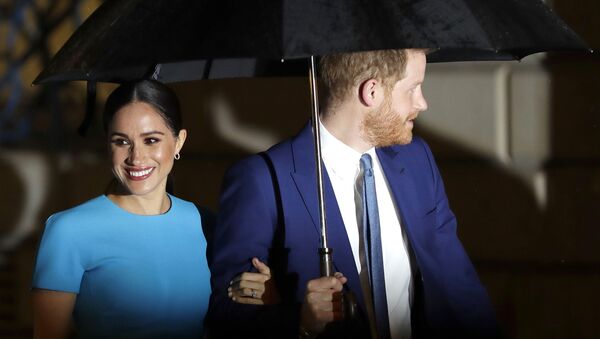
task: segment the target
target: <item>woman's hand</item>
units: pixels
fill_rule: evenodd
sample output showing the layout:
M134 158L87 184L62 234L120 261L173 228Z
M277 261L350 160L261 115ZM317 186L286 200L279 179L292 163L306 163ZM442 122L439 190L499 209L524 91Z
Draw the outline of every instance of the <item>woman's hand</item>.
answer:
M270 268L257 258L253 258L252 261L253 266L258 270L259 273L245 272L236 276L230 283L228 290L229 297L235 302L245 304L264 305L275 304L279 302L279 296L273 280L271 276Z

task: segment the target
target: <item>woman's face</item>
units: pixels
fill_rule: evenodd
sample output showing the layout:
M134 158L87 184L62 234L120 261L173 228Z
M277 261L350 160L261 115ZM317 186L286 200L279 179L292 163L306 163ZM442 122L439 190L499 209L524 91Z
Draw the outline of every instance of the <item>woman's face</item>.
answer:
M123 107L115 113L108 132L113 173L125 190L133 195L152 197L162 197L166 190L167 177L172 168L175 154L179 152L185 140L186 130L181 130L176 138L162 117L151 105L141 102L133 102Z

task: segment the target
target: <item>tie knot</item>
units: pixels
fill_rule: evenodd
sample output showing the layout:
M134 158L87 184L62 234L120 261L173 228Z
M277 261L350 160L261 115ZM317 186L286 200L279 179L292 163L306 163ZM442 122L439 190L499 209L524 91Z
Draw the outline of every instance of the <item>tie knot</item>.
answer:
M360 159L360 163L362 168L365 172L372 169L372 159L370 155L368 154L363 154Z

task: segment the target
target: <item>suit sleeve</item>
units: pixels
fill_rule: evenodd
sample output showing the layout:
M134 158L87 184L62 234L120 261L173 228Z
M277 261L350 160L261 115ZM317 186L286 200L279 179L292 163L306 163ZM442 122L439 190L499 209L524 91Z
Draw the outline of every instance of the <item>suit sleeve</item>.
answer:
M445 191L443 181L430 149L425 142L421 141L430 166L433 183L433 195L435 199L435 234L433 246L436 250L436 254L433 259L437 262L437 269L430 274L439 275L434 279L442 284L438 288L443 290L448 307L452 310L454 317L450 317L446 314L439 314L435 318L451 319L452 323L448 323L442 326L461 337L482 337L493 338L499 336L499 329L493 309L486 290L481 283L473 266L457 235L457 221L450 207Z
M225 175L221 192L217 221L209 248L209 265L211 272L212 293L209 309L208 324L210 335L219 338L260 336L270 338L293 337L297 332L299 309L298 305L273 305L263 306L238 304L230 300L227 293L230 280L239 273L253 270L250 259L257 257L265 262L269 263L269 252L272 246L278 215L272 176L264 159L259 156L253 156L235 165Z

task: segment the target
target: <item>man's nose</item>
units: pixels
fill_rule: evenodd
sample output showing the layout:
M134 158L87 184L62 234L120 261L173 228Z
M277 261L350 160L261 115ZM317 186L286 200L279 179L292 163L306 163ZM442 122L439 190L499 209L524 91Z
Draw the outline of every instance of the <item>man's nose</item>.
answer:
M418 111L425 111L428 109L428 105L426 100L424 96L421 92L417 99L416 104L416 108L420 110Z

